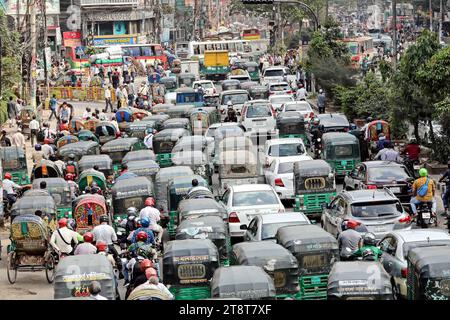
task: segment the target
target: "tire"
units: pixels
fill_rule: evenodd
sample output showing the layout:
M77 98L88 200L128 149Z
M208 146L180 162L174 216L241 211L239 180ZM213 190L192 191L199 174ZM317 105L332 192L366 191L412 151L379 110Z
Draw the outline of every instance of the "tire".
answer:
M46 278L49 284L53 283L55 277L56 265L55 257L54 257L52 253L51 255L50 253L49 258L46 262L45 266Z
M7 263L7 273L8 281L11 283L9 284L13 284L16 282L17 276L16 256L15 252L11 252L8 254Z

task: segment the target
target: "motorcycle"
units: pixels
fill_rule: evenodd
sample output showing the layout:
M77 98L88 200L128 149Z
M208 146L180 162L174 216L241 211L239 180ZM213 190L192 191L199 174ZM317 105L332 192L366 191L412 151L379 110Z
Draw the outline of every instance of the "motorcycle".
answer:
M404 157L402 162L406 167L413 175L415 178L419 177L419 171L421 167L419 160L411 160L406 154L406 157Z
M432 225L438 226L437 225L437 219L436 215L432 213L432 205L431 201L426 203L421 203L417 205L417 215L416 224L422 228L427 228Z
M315 160L316 159L320 159L321 151L322 147L321 142L321 138L318 138L314 139L314 137L311 146L311 150L314 155Z

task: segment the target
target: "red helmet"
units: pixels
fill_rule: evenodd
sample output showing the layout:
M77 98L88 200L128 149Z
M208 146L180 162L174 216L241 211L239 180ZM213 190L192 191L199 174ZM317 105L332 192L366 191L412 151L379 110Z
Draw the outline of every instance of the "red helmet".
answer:
M66 182L67 181L72 180L70 181L74 181L74 179L75 175L71 173L67 173L65 177Z
M89 243L93 242L94 237L92 233L90 232L86 232L83 236L84 242L88 242Z
M68 223L68 219L64 218L61 218L58 222L59 229L60 228L66 227Z
M155 269L152 267L145 269L145 273L147 278L148 279L152 277L157 277L158 275L156 269Z
M359 222L352 220L348 220L347 223L347 228L352 229L356 229L360 224Z
M146 242L148 238L148 237L147 233L143 231L139 231L137 234L136 239L139 243L139 241Z
M4 176L5 179L12 179L12 177L11 173L7 172L6 172Z
M148 197L145 201L145 205L148 206L152 206L152 208L155 204L155 201L153 197Z
M145 270L149 268L153 268L154 266L153 262L148 259L145 259L141 261L140 266L141 271L145 272Z
M108 246L107 245L105 242L98 242L96 245L98 252L105 252Z

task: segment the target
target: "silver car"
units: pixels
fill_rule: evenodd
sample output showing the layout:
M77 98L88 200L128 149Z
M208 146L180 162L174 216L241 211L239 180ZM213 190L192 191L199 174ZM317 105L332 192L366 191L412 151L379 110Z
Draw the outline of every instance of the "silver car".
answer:
M424 247L438 245L450 245L450 236L446 231L438 229L416 229L412 230L393 231L389 233L380 241L378 245L383 252L380 260L384 268L390 275L394 293L397 298L406 298L407 294L407 286L406 282L407 274L407 262L406 260L409 250L418 247Z
M258 215L252 219L248 226L246 225L241 225L241 229L246 229L246 232L244 236L244 241L255 241L270 240L275 241L275 236L279 228L286 226L304 224L310 224L309 219L302 213L294 212L296 213L286 213L270 214Z

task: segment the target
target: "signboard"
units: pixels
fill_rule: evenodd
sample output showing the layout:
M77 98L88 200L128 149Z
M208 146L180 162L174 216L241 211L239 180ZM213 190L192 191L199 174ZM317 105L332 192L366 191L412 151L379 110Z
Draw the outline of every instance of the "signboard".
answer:
M154 18L154 13L152 10L140 11L133 11L129 11L111 12L88 12L83 15L83 18L87 21L133 21Z
M77 31L71 31L67 32L63 32L63 45L67 47L74 47L81 46L81 32Z
M135 36L131 36L127 35L129 36L118 36L114 37L108 36L95 36L93 42L94 42L94 46L113 45L119 45L136 44L137 42L137 37Z
M51 51L51 48L49 47L47 47L44 49L45 57L47 71L51 71L52 69Z
M17 15L17 9L19 9L19 14L24 16L27 12L27 6L28 0L5 0L6 15ZM46 15L60 15L60 0L46 0ZM39 5L36 9L36 14L41 14Z
M55 29L56 37L56 44L57 46L61 46L62 44L62 38L61 31L60 27L58 27Z
M84 55L84 51L83 47L79 46L77 46L75 50L75 54L81 57L82 56Z

